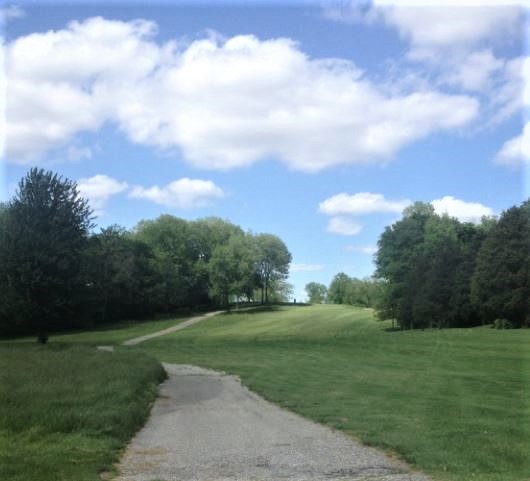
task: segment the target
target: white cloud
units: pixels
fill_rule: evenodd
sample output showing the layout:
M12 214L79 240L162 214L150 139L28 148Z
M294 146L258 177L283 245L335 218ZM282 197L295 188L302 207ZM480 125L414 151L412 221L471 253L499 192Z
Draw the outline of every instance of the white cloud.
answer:
M524 15L523 9L513 4L509 5L498 5L470 4L436 5L418 4L414 5L394 2L390 5L384 2L378 2L379 6L378 10L386 23L396 28L401 36L410 42L413 51L412 55L422 56L422 52L429 55L428 50L442 48L457 48L464 47L468 49L478 44L483 40L493 38L504 39L518 35Z
M411 202L407 200L392 201L385 199L384 195L366 192L355 193L351 195L344 193L340 193L329 198L320 203L319 208L319 212L331 215L359 215L377 213L401 213Z
M92 177L80 179L77 183L81 196L89 200L90 207L94 210L94 213L98 216L102 215L105 207L110 197L123 192L128 188L128 184L125 182L121 182L111 177L101 174L99 174Z
M293 272L313 272L320 271L324 270L325 266L320 264L306 264L302 263L298 264L294 263L290 265L290 271Z
M349 236L357 235L362 230L362 226L351 220L347 218L343 217L332 217L329 221L327 228L327 231L334 234Z
M79 161L92 158L92 150L88 147L78 147L74 145L70 145L67 150L66 154L68 159L73 162L79 162Z
M280 38L262 41L252 36L237 36L227 40L211 37L183 45L172 42L161 45L155 43L156 24L143 20L124 22L94 18L81 22L72 22L64 29L20 37L5 46L7 83L7 130L5 156L12 163L33 163L48 151L66 146L82 131L98 131L105 122L114 122L132 142L164 149L178 149L189 163L202 168L229 169L248 165L273 156L296 170L316 171L339 164L386 162L401 148L434 132L461 128L478 116L478 101L467 95L449 95L430 89L392 93L371 81L351 62L334 59L311 59L290 39Z
M14 5L8 5L10 6L0 7L0 25L6 24L10 21L22 18L26 16L25 12L20 6Z
M504 144L496 157L496 161L500 164L515 167L526 164L530 166L530 122L527 122L524 127L522 134L511 139L504 143Z
M165 206L179 208L187 208L202 207L209 204L213 200L221 198L225 195L222 189L216 185L211 181L195 179L183 178L172 182L163 187L153 186L149 188L145 188L140 186L135 186L129 194L130 197L138 199L146 199Z
M349 245L345 247L345 250L349 252L356 252L368 255L372 255L376 253L378 249L376 245Z
M442 198L434 200L431 202L437 214L441 215L445 214L458 219L463 222L471 222L478 223L483 216L493 216L494 212L492 209L479 203L466 202L451 196L446 196Z
M490 49L486 49L473 52L466 56L465 61L456 62L453 69L449 72L444 80L450 84L457 85L468 91L482 91L488 88L494 75L505 67L505 61L496 58Z

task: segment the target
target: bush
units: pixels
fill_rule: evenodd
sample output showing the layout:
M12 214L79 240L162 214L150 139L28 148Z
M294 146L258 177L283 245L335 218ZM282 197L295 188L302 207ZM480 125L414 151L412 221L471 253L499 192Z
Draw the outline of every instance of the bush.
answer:
M503 318L501 319L495 319L493 327L496 329L511 329L513 328L513 324L508 320Z

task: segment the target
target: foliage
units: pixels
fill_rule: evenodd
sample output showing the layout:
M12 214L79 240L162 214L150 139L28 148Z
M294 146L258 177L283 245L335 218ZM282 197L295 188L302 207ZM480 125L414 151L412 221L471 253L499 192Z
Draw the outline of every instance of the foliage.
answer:
M75 183L50 172L34 168L20 181L18 191L13 199L2 210L0 244L0 288L5 295L1 313L3 332L21 327L37 334L40 342L46 342L49 330L57 326L74 312L75 300L84 287L81 271L81 261L91 225L91 211L86 200L80 197Z
M305 290L308 297L308 302L311 304L321 304L326 302L328 292L327 287L323 284L315 282L310 282L305 286Z
M327 301L331 303L340 304L346 304L367 307L374 307L380 304L380 299L383 294L383 283L380 279L369 278L363 279L351 278L342 272L335 275L329 286L328 291Z
M268 303L268 299L271 285L276 281L288 278L289 266L292 258L291 254L281 239L274 235L270 234L260 234L255 237L257 245L257 277L259 285L261 289L261 303Z
M406 209L401 220L386 228L379 240L376 261L376 275L386 283L377 307L380 318L396 319L401 328L450 327L474 326L492 322L497 317L506 317L516 326L522 326L528 318L528 300L530 296L529 266L530 246L530 224L527 203L520 207L515 207L502 214L499 220L485 217L480 224L463 223L446 215L437 215L429 204L417 203Z
M91 213L86 200L79 197L75 183L48 172L32 169L21 183L18 195L6 205L0 203L0 288L4 297L0 307L0 335L13 335L39 331L42 339L47 339L47 330L100 324L118 320L143 318L160 313L168 314L178 312L184 308L203 308L218 305L227 306L242 299L253 301L256 291L261 291L262 302L287 300L291 294L286 281L291 255L282 240L273 235L245 233L241 228L225 220L213 217L189 221L165 214L153 220L142 220L130 231L116 224L91 234Z
M498 221L490 230L477 256L476 268L472 281L472 293L475 303L480 307L480 311L485 322L491 322L496 318L505 318L515 327L530 326L530 199L520 206L514 206L503 213Z

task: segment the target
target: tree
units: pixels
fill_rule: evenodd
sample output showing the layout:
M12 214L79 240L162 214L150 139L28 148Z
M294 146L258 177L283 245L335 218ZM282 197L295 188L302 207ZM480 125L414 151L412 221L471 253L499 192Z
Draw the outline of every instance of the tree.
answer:
M289 270L289 265L291 261L291 254L281 239L274 235L270 234L258 234L255 238L257 249L257 275L261 291L261 303L268 303L268 297L270 285L273 281L287 278Z
M279 279L274 281L273 281L269 287L269 300L274 303L282 303L291 302L294 295L294 286L290 283L283 279Z
M485 322L492 322L497 318L504 318L509 320L514 326L518 327L530 324L530 199L520 206L515 206L502 213L497 223L489 230L477 256L476 267L472 281L472 294L474 302L478 305Z
M307 294L309 303L314 304L321 304L326 302L327 294L327 287L323 284L315 282L311 282L305 285L305 290Z
M208 266L211 289L214 296L217 297L221 305L228 305L233 296L238 304L239 298L253 291L255 277L256 261L256 252L255 243L250 235L234 235L229 240L227 244L218 245L214 250Z
M11 304L4 310L17 317L31 331L37 333L39 342L46 343L50 329L57 323L65 320L72 314L76 299L84 287L80 271L81 259L91 225L91 211L86 200L80 197L76 183L48 171L32 168L20 182L16 194L2 214L2 239L0 251L0 259L2 280L0 284L8 286L7 302Z
M428 219L434 215L434 208L429 204L417 202L404 210L402 219L385 229L378 242L378 250L376 256L376 277L388 282L388 291L384 297L393 304L384 310L392 309L398 324L402 327L421 327L415 321L413 309L415 296L423 286L427 259L422 254L422 248L425 232L425 225Z
M197 293L201 292L201 288L197 288L197 278L195 268L195 263L198 257L198 253L191 239L189 222L171 215L162 215L154 220L144 220L138 223L134 231L136 239L145 243L151 248L156 260L156 268L160 277L159 294L159 306L163 311L168 312L180 307L199 304Z
M328 291L328 301L333 303L340 304L345 304L347 292L349 288L351 280L344 272L339 272L341 273L336 274L330 284Z
M110 320L117 320L129 317L138 318L154 312L156 308L156 294L157 288L160 284L160 278L157 272L154 256L150 247L143 242L135 238L125 229L117 225L112 225L91 236L84 256L83 271L87 289L84 310L89 317L90 322L104 323Z

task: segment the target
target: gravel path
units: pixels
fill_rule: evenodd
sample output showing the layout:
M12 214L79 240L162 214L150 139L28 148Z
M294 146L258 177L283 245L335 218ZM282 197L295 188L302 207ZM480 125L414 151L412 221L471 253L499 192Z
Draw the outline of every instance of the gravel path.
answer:
M363 446L346 436L273 405L245 388L235 376L186 365L163 364L170 378L162 384L160 395L154 406L147 424L134 438L127 449L118 467L120 472L119 481L249 481L264 481L281 480L296 481L337 480L428 481L424 475L411 473L406 465L391 459L379 451Z
M147 340L161 336L183 329L199 322L213 316L220 314L225 311L215 311L199 316L193 317L187 320L169 328L146 335L130 339L123 342L123 344L128 346L132 345L136 345Z

